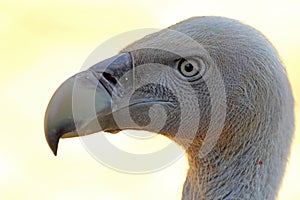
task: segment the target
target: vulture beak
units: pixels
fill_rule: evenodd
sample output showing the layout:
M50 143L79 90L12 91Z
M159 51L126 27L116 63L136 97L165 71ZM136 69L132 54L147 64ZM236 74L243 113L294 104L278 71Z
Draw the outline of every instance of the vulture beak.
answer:
M44 125L45 136L50 147L54 154L57 154L58 143L60 138L76 137L77 136L90 134L101 131L105 131L114 133L119 131L119 129L111 116L112 110L111 105L113 92L118 79L123 73L132 69L131 55L128 53L123 53L98 63L87 70L79 73L73 76L67 80L57 89L49 103L45 114ZM103 126L101 128L98 124L102 122Z

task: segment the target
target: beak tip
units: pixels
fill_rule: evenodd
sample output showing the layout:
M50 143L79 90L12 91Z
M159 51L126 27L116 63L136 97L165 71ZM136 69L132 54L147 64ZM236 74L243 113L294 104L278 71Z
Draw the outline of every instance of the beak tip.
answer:
M56 155L57 157L57 149L58 151L57 145L55 146L50 146L51 149L55 157Z
M54 156L57 156L57 150L55 151L53 151Z
M55 156L57 155L58 145L60 137L56 132L50 129L50 131L47 127L47 124L45 124L45 134L46 140L50 148Z
M47 134L46 136L47 142L54 155L57 156L58 145L59 139L57 138L51 138L47 137Z

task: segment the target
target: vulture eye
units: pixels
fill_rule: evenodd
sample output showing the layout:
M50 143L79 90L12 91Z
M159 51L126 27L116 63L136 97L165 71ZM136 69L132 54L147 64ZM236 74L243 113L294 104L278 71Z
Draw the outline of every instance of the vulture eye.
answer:
M194 80L198 79L202 77L204 70L205 72L205 67L203 61L201 60L192 60L180 59L178 62L178 70L182 76L186 77L185 78Z

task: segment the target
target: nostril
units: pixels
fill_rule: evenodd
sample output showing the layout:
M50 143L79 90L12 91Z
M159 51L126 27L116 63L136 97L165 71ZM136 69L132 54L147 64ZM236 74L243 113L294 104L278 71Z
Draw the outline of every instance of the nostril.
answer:
M109 81L114 85L118 84L117 83L117 80L110 74L106 72L103 72L103 77L107 79Z

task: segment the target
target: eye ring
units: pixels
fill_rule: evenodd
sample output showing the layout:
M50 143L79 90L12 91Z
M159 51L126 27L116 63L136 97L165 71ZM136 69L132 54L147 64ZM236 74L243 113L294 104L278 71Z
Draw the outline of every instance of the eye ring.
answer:
M197 75L200 71L200 69L197 64L192 61L188 61L184 59L181 59L178 64L178 69L181 74L186 77L192 77Z
M192 81L196 80L201 79L205 71L205 65L202 59L187 59L181 58L177 63L177 70L183 78L187 79L188 81Z

